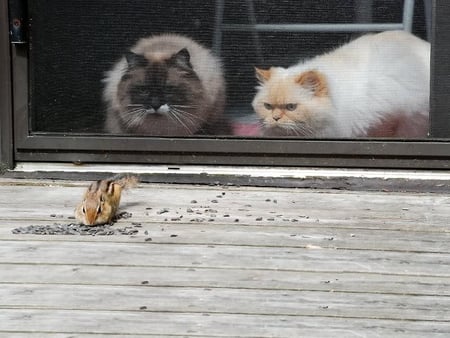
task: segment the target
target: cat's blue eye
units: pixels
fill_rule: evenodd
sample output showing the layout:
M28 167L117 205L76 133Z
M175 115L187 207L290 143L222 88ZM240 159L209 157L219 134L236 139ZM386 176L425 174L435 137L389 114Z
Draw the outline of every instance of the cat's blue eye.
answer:
M273 110L273 106L272 105L268 103L264 103L264 105L265 109L269 110Z
M291 103L287 104L286 103L285 109L286 107L286 110L290 111L294 111L297 107L297 104Z

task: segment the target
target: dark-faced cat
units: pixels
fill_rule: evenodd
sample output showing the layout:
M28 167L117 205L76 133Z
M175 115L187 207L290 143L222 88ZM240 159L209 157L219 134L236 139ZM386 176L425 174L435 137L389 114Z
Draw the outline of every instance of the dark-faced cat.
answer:
M186 136L200 134L226 135L230 133L229 125L223 114L225 102L225 84L220 62L209 50L187 37L173 34L164 34L140 39L131 49L106 75L103 97L107 105L107 112L105 131L109 133L122 134L136 134L160 136Z

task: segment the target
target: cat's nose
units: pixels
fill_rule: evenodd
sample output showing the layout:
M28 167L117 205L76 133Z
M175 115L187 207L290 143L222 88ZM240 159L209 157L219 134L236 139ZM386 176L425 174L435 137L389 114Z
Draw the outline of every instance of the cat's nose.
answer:
M272 114L272 116L273 120L277 121L281 119L284 114L284 112L280 110L275 110Z
M277 121L281 119L283 115L284 114L273 114L272 116L273 120Z
M152 97L150 104L152 108L156 111L162 106L160 105L162 105L160 100L159 99L154 97L153 99Z

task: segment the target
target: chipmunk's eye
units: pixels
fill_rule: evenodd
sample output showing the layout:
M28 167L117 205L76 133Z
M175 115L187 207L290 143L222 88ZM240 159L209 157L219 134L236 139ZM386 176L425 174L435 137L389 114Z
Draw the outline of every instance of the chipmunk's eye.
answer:
M269 110L273 110L273 105L272 105L268 103L264 103L264 105L265 109Z
M86 214L86 211L84 205L82 208L82 213L85 214Z
M286 110L290 111L294 111L297 107L297 104L291 103L287 104L286 103L285 109L286 107Z

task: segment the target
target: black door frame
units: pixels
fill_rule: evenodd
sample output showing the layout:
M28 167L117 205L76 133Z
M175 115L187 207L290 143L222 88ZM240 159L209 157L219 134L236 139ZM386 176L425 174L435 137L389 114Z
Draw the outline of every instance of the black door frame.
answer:
M408 168L420 168L447 169L450 165L450 115L448 111L450 104L450 96L448 92L450 85L450 18L450 2L443 0L433 0L432 25L431 88L430 106L431 112L430 133L434 137L429 140L414 141L386 140L306 140L201 138L162 138L128 137L62 134L48 133L33 134L29 133L28 104L28 59L26 45L10 45L7 24L7 1L2 1L0 7L0 84L0 142L0 163L11 169L16 161L38 161L138 163L245 165L344 167Z

